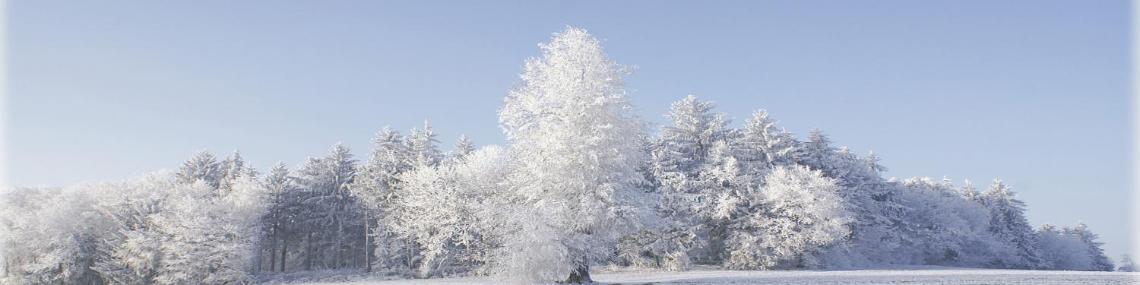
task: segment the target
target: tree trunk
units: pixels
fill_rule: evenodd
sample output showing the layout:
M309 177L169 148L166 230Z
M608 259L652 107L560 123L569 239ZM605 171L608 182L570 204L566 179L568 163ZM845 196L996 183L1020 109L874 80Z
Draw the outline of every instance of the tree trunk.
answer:
M370 246L369 226L368 215L367 210L363 210L365 211L364 216L363 226L364 230L364 257L366 272L371 272L372 268L371 259L372 252L369 250Z
M283 239L282 240L282 248L280 262L280 272L285 272L286 268L286 263L287 251L288 241Z
M589 266L584 263L575 268L570 274L565 283L572 284L579 284L592 283L589 271Z
M270 264L269 272L275 272L275 268L277 264L276 261L277 240L277 235L276 224L271 228L270 241L271 241L269 253L270 259L269 266Z

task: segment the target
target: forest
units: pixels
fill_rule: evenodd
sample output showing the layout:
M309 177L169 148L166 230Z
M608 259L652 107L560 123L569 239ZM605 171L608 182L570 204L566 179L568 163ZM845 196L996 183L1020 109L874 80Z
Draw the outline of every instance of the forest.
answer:
M785 130L763 110L754 111L738 129L710 102L689 96L676 101L667 112L668 124L655 128L636 116L623 80L632 70L609 59L598 40L582 29L570 27L541 45L541 54L524 62L519 82L509 91L497 116L508 144L479 146L461 135L447 152L429 123L404 133L388 128L376 132L369 153L359 158L340 144L295 166L280 164L257 170L237 152L221 157L208 152L194 154L180 166L127 180L56 187L18 187L0 193L0 284L249 284L277 274L302 274L337 270L407 278L489 276L516 283L590 282L590 267L615 266L683 271L702 264L737 270L857 269L896 265L935 265L979 268L1112 271L1116 266L1106 257L1096 234L1084 225L1032 227L1011 186L997 179L982 185L945 179L884 177L885 168L874 153L857 154L817 130L801 138Z

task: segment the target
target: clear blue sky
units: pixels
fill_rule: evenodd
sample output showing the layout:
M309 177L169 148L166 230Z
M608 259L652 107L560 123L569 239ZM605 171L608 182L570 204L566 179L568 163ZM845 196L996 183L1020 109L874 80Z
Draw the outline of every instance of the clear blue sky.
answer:
M660 124L669 103L690 93L715 102L738 123L757 108L765 108L787 128L801 136L818 127L858 152L877 151L890 169L887 175L971 178L982 188L994 177L1005 178L1028 204L1031 223L1073 224L1083 220L1102 236L1113 259L1125 251L1128 242L1129 140L1129 9L1127 1L748 1L733 2L623 1L552 2L420 1L52 1L13 0L9 5L9 176L15 185L55 185L126 178L156 169L174 168L199 149L225 154L238 149L262 170L278 160L293 165L341 141L364 157L372 134L387 124L404 131L430 118L447 147L462 132L481 144L503 143L495 113L526 57L538 55L537 44L568 25L584 27L602 40L613 60L639 68L628 81L634 103L645 118Z

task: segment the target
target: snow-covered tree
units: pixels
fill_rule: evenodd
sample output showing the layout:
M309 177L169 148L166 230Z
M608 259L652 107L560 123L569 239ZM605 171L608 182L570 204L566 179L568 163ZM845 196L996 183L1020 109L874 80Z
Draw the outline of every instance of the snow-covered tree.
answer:
M1054 270L1089 270L1092 266L1093 260L1089 254L1087 245L1077 236L1068 234L1052 225L1044 224L1036 232L1040 249L1042 254L1043 268Z
M399 205L393 217L397 222L392 224L394 231L419 245L422 259L418 266L419 275L423 277L476 270L486 262L488 247L486 242L495 233L482 226L486 221L494 218L484 209L496 207L493 203L505 179L508 170L504 151L496 147L489 147L470 154L467 159L451 164L446 164L435 167L420 167L401 175L403 189L394 202Z
M295 174L298 187L304 192L300 198L300 208L297 227L304 230L304 254L302 266L306 269L323 268L365 268L365 258L362 210L360 204L354 196L349 194L349 186L353 183L356 172L356 163L347 147L337 143L326 157L310 158Z
M989 231L1000 241L1015 249L1015 255L997 260L995 266L1014 268L1036 268L1041 266L1040 251L1037 247L1037 240L1033 230L1024 214L1025 204L1016 198L1008 185L996 178L991 185L990 189L983 193L982 200L984 205L989 209L990 215Z
M256 172L242 157L238 151L235 151L228 157L221 161L218 165L218 179L219 189L224 192L231 191L238 180L254 177L256 177Z
M753 113L752 117L748 120L740 131L740 136L736 142L736 149L740 152L741 164L746 168L748 173L754 173L760 176L766 175L767 171L777 166L785 166L794 164L799 156L799 142L786 130L776 127L775 120L769 118L768 113L762 109Z
M894 251L895 257L894 262L905 264L924 264L962 266L984 266L991 262L994 256L1002 256L1015 255L1015 252L995 241L989 231L990 215L985 207L975 202L963 198L959 192L949 180L935 181L928 178L912 178L902 182L901 187L903 191L896 192L898 201L908 207L901 221L901 226L892 234L904 236L909 250Z
M294 185L288 167L283 163L279 163L272 168L264 179L263 184L267 192L266 213L263 218L264 238L262 245L267 252L261 254L262 267L268 266L267 271L272 272L285 272L290 242L294 240L292 232L296 230L292 226L296 216L291 210L296 206L298 193Z
M252 282L252 277L249 271L252 266L256 240L260 232L261 219L266 209L266 192L264 187L250 177L236 179L230 192L217 194L201 182L182 188L168 200L163 212L153 219L155 229L161 237L160 244L161 257L159 274L154 280L159 284L235 284Z
M1128 253L1121 256L1120 264L1116 271L1121 272L1136 272L1137 270L1136 266Z
M222 167L213 154L207 151L201 151L186 161L178 171L177 176L180 182L186 184L191 184L198 181L203 181L205 184L213 189L218 189L223 173Z
M428 166L434 166L438 164L443 157L442 153L438 148L439 142L433 129L429 123L425 121L423 128L413 128L410 134L407 138L407 145L410 157L410 163L413 167Z
M728 141L731 132L726 126L728 122L723 114L713 113L714 103L702 101L691 95L672 104L668 117L673 124L662 127L657 137L651 143L649 169L662 201L657 210L670 222L655 230L660 238L679 238L683 240L647 240L652 234L640 233L638 237L630 237L623 246L634 246L636 240L656 248L647 252L654 252L663 245L688 245L696 248L673 247L667 252L653 253L659 255L670 255L670 261L683 255L687 258L690 250L696 250L696 258L701 261L712 262L719 259L722 252L723 229L711 215L717 197L726 190L720 180L724 180L724 167L736 167ZM704 243L688 242L685 238L698 236L704 241L712 240L713 248L706 247ZM661 259L665 256L655 256L651 259ZM717 178L711 174L720 174Z
M95 202L89 191L100 190L102 185L80 185L62 189L58 188L22 188L9 191L0 191L0 256L5 270L0 275L0 283L7 284L97 284L103 280L92 267L99 259L98 244L107 223L94 213L92 206Z
M822 262L817 258L823 249L842 239L849 231L847 225L850 215L843 206L834 180L822 176L820 172L797 166L785 167L776 167L765 179L766 183L762 192L754 191L743 197L754 211L746 214L741 223L730 225L730 237L728 243L728 258L725 263L726 267L741 269L801 268L818 268Z
M1078 225L1072 228L1065 228L1064 233L1080 240L1085 246L1085 250L1091 261L1087 270L1098 271L1113 271L1115 266L1104 253L1102 247L1103 243L1098 240L1099 236L1088 229L1087 225L1083 223L1079 223Z
M627 69L607 59L598 40L581 29L569 28L553 36L551 42L542 45L543 56L527 60L522 76L522 82L510 92L500 113L500 121L510 143L517 170L511 178L517 203L509 208L522 229L500 249L499 260L503 274L538 282L548 282L561 279L574 283L589 281L589 265L609 258L623 231L634 228L622 222L642 210L631 206L642 192L637 186L644 182L638 170L643 158L644 125L635 116L627 99L623 81Z
M474 142L465 135L460 135L455 144L453 150L449 155L451 160L462 160L476 150Z
M412 169L412 156L404 138L398 131L386 127L376 134L368 160L360 169L353 184L349 188L353 196L359 200L364 208L365 229L368 249L367 269L371 270L373 265L377 265L381 268L388 271L406 272L411 269L413 258L408 242L398 237L392 228L398 221L391 215L398 210L398 205L394 202L399 193L401 174Z

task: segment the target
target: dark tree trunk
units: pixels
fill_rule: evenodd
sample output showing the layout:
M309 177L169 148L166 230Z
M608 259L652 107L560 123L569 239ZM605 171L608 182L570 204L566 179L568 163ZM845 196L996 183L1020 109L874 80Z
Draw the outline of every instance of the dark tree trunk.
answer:
M371 244L369 232L369 217L367 211L368 210L364 210L364 219L363 223L364 237L364 260L365 264L366 272L371 272L372 268L371 259L372 253L370 250L370 244Z
M282 248L280 260L280 272L285 272L286 268L286 259L287 255L288 241L283 239L282 240Z
M572 271L566 281L566 283L571 284L578 284L593 283L589 273L589 266L584 264L579 266Z

